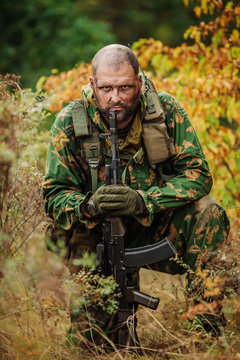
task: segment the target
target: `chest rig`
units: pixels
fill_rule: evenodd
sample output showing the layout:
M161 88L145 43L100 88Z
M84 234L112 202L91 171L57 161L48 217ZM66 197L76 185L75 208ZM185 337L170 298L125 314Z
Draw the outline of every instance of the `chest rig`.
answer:
M119 155L120 159L128 161L127 165L123 173L122 180L124 184L126 171L129 164L133 161L137 163L141 161L142 156L146 153L150 165L153 169L157 169L164 181L167 181L176 176L172 174L168 175L163 173L163 167L170 158L176 154L173 140L169 137L165 121L165 115L158 95L152 81L145 77L145 95L147 104L142 123L143 131L142 135L143 145L134 155L121 153ZM88 116L86 100L80 99L75 101L72 110L72 116L75 135L79 141L80 147L80 156L85 159L89 166L91 175L92 189L93 193L97 189L98 173L98 168L103 162L105 157L111 157L111 150L104 147L102 142L103 140L99 137L100 131L94 124Z
M80 154L83 159L88 163L90 169L91 179L91 187L93 192L97 189L98 175L98 169L99 165L103 164L105 157L111 157L112 153L111 149L104 147L103 142L104 140L99 137L100 133L99 129L90 119L87 113L87 107L85 99L79 99L74 102L72 109L72 116L75 135L79 141L80 147ZM124 154L120 153L120 159L128 161L134 156L131 154Z

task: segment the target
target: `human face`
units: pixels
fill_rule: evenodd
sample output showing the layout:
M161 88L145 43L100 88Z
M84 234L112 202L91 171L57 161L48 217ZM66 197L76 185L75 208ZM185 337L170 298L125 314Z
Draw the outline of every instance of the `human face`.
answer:
M140 91L142 84L142 80L141 75L136 75L132 67L128 62L124 62L120 69L113 69L104 65L100 65L94 78L90 76L90 83L93 89L99 111L108 123L110 122L109 118L110 112L117 111L117 128L122 129L130 123L135 113L139 103Z

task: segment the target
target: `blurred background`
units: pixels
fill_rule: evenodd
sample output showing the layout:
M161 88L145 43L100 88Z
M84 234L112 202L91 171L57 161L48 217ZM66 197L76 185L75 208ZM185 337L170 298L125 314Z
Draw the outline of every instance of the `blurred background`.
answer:
M226 210L231 223L230 244L226 243L215 259L217 267L208 272L198 271L195 282L198 295L211 296L211 303L201 302L196 305L194 297L185 297L184 285L180 282L173 282L159 273L144 271L140 276L143 290L161 298L159 308L154 316L148 309L140 309L138 326L140 339L147 350L147 359L210 360L240 360L240 297L239 293L240 215L240 6L239 0L27 0L0 0L0 225L0 360L58 360L69 359L74 360L100 358L111 360L121 354L110 352L106 355L102 347L90 348L87 355L82 347L69 347L65 336L70 325L69 306L69 293L79 292L80 278L70 276L58 255L47 251L44 240L47 224L43 204L41 183L45 172L45 166L51 127L57 113L69 102L82 96L81 89L88 80L91 66L87 63L102 46L115 42L132 45L146 74L152 79L157 89L162 89L175 97L186 110L200 141L212 172L214 180L212 195ZM195 316L201 309L213 312L216 305L222 307L222 312L227 324L226 329L221 328L221 336L215 339L204 332ZM21 76L19 92L18 76L13 75L1 76L7 73L14 73ZM64 243L60 240L59 245L63 256L65 249ZM61 144L65 136L60 135L57 141ZM99 302L99 294L90 300ZM136 357L130 353L128 359ZM100 301L105 303L105 295Z
M71 69L74 65L91 60L96 51L105 45L116 42L126 45L131 44L140 38L152 38L162 41L164 45L177 46L183 42L183 33L191 25L199 23L193 12L194 1L186 8L183 0L80 0L2 0L0 4L0 74L10 73L21 74L21 87L33 87L40 76L44 75L49 76L53 68L62 71Z

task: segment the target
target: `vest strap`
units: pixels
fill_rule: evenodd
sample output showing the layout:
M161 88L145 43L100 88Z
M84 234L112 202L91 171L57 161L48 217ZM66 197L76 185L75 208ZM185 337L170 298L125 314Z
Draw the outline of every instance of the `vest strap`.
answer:
M81 136L87 136L89 135L88 122L88 118L86 106L85 107L84 102L82 98L81 101L75 101L74 105L72 109L72 116L74 128L75 133L76 137Z
M81 157L86 158L96 158L100 156L104 156L111 157L112 155L111 149L101 148L103 149L95 149L87 150L81 149L80 152ZM121 152L119 156L121 160L128 160L132 158L134 156L138 154L138 151L135 155L131 154L126 154L122 153ZM140 161L135 161L138 162Z
M122 180L122 184L125 184L126 176L126 174L128 167L133 160L136 163L140 163L141 160L144 154L144 151L142 147L136 152L138 153L136 153L129 158L129 160L126 165L123 171L121 179Z
M99 159L98 158L92 159L94 158L89 158L88 162L90 169L91 178L92 186L92 190L94 193L97 189L98 177L98 175Z

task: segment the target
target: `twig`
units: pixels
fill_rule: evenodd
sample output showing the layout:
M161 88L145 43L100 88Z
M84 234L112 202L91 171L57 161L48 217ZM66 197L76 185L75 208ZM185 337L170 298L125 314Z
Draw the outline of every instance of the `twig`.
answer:
M10 242L9 249L10 251L10 249L13 244L15 240L15 235L24 224L35 214L33 213L29 215L30 216L25 217L23 221L18 223L18 227L16 229L16 225L15 227L12 231L12 233L14 229L15 230L15 234L13 234L13 235ZM7 256L9 254L8 252Z
M23 240L15 250L12 255L16 255L15 254L26 241L35 230L43 221L43 218L32 230Z
M124 359L121 354L116 347L116 345L106 336L102 330L102 329L95 325L91 325L91 329L96 331L99 332L99 333L112 347L115 351L118 357L122 360L124 360Z
M13 80L9 80L7 81L1 81L1 83L6 83L10 86L15 85L18 89L20 93L21 98L23 96L23 92L21 88L17 82ZM10 84L11 83L13 84Z
M157 323L164 331L176 340L182 344L180 345L184 345L184 343L179 339L171 333L166 329L164 327L151 313L149 310L145 309L145 310Z
M18 315L18 314L30 311L41 311L41 309L37 308L27 308L29 309L19 310L5 315L0 318L0 321L12 316ZM51 306L42 306L43 311L44 310L47 309L51 309L64 311L68 312L69 310L69 309L57 307Z

